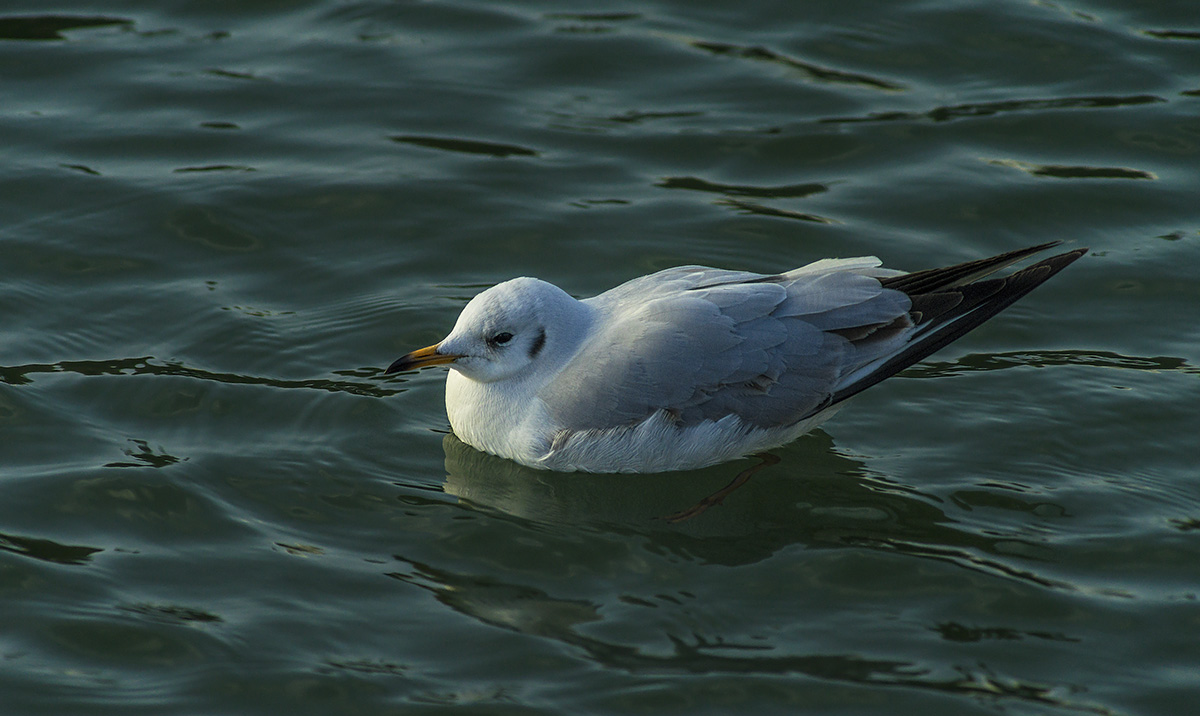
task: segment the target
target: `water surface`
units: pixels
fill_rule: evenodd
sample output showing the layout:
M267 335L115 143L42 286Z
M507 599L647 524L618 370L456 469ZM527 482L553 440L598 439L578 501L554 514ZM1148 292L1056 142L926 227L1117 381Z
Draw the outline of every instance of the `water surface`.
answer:
M0 12L3 161L0 188L0 700L12 714L418 713L460 706L479 713L1174 714L1191 710L1199 693L1200 478L1196 470L1200 360L1200 17L1190 2L801 2L596 4L519 2L104 2L14 2ZM879 255L892 268L920 269L1052 240L1093 252L979 331L862 396L821 430L797 441L722 505L679 525L660 520L727 483L747 462L655 476L562 475L532 471L473 451L448 434L439 370L385 378L381 369L403 352L438 340L479 289L515 275L541 276L582 297L665 266L694 263L773 272L827 256Z

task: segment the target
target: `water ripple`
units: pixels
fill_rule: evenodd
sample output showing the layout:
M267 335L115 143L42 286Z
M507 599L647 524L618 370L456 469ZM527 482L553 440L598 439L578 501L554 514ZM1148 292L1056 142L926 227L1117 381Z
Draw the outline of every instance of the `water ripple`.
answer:
M842 117L821 119L819 123L851 123L925 120L943 122L966 118L988 117L1000 114L1023 112L1039 112L1066 109L1105 109L1161 103L1168 101L1155 95L1142 94L1129 96L1096 96L1019 100L1008 100L938 107L924 112L873 112L864 117Z
M512 156L539 156L538 152L532 149L515 145L484 141L445 137L410 135L397 135L391 137L392 141L452 152L487 155L499 158L506 158Z
M850 85L893 92L903 91L907 88L903 85L863 74L828 68L794 58L760 46L743 46L727 43L694 40L690 42L691 46L717 55L725 55L778 65L801 73L811 79L825 82Z
M403 389L392 389L383 384L323 379L287 380L266 377L211 371L190 367L178 362L160 361L151 356L106 360L62 361L51 364L31 364L12 366L0 366L0 382L12 385L25 385L33 382L33 376L41 374L72 373L87 376L120 375L135 376L178 376L227 384L265 386L284 389L305 389L377 397L384 397L401 393ZM334 371L334 374L359 377L383 377L383 368L361 368L363 369Z
M1141 371L1176 371L1184 374L1200 376L1200 367L1194 366L1183 358L1164 356L1129 356L1110 351L1061 350L1019 351L989 354L971 354L952 361L937 361L927 360L903 372L906 377L934 378L985 371L1002 370L1020 366L1038 367L1071 366L1078 365L1099 368L1111 368Z
M826 681L920 689L955 695L1050 706L1083 713L1110 714L1111 710L1079 700L1068 690L996 674L985 668L956 668L956 676L940 676L929 666L906 659L868 658L856 655L811 653L777 654L780 648L769 644L743 643L693 632L686 637L664 633L671 649L665 653L638 645L599 638L581 632L578 627L601 619L598 605L581 600L557 598L540 589L489 577L456 573L396 556L397 560L409 566L405 571L388 572L388 576L429 591L444 606L489 625L556 641L578 649L596 664L642 676L755 674L762 675L801 674Z
M1037 177L1042 177L1072 179L1144 179L1155 180L1159 178L1151 172L1136 169L1121 167L1098 167L1092 166L1039 164L1015 160L999 159L997 160L986 160L990 164L1018 169Z
M113 17L51 14L53 15L7 16L0 17L0 40L66 40L64 32L75 29L118 25L130 27L134 24L133 20Z
M664 178L655 185L662 188L691 190L717 193L727 195L766 198L802 198L828 191L828 185L820 183L808 183L777 186L762 186L727 184L709 181L701 178L688 176L673 176Z
M0 532L0 550L44 561L66 565L80 565L89 562L92 555L102 552L102 548L78 545L69 545L45 539Z

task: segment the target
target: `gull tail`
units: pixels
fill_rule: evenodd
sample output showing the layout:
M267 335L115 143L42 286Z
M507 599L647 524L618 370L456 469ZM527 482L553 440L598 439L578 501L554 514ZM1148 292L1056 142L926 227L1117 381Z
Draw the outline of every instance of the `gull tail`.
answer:
M908 343L898 351L856 372L856 377L833 394L825 406L838 403L880 382L928 356L982 324L1088 252L1086 247L1053 256L1003 277L983 279L987 275L1057 244L1052 242L975 261L879 279L884 287L904 292L913 302L908 315L914 326Z

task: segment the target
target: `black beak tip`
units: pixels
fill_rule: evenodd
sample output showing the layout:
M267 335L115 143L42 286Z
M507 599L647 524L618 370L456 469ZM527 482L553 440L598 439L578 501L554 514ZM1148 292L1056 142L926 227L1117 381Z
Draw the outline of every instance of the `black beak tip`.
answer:
M406 370L411 366L411 362L407 356L403 356L393 362L384 370L384 374L387 375L397 373Z

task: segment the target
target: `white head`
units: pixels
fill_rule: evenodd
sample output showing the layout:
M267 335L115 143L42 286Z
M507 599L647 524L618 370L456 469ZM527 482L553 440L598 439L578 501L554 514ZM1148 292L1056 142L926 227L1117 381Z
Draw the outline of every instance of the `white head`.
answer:
M521 277L493 286L474 297L463 310L450 334L438 344L407 354L388 367L388 373L446 363L470 379L484 383L522 377L532 366L554 364L573 354L589 324L587 308L554 285L534 278Z

